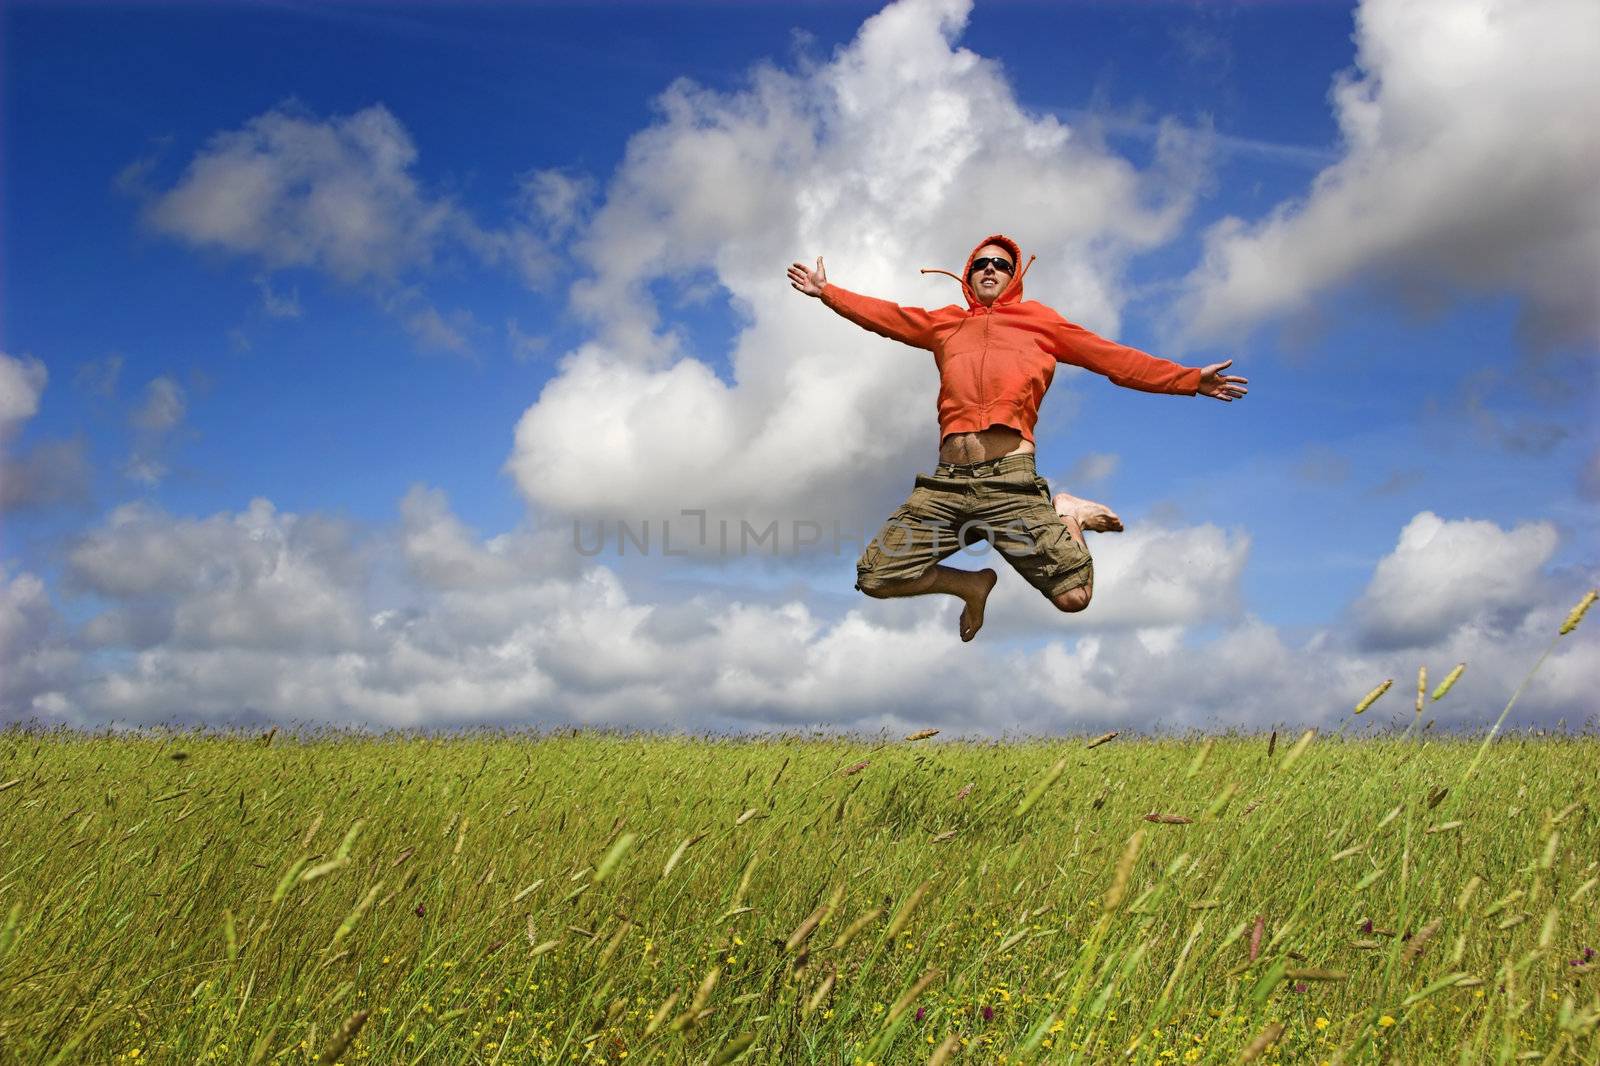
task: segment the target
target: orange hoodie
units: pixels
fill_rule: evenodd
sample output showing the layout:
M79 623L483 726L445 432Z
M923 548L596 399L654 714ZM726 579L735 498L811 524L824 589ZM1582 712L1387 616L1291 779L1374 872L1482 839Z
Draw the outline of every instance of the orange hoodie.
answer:
M940 377L938 409L941 437L1001 425L1013 427L1032 443L1040 403L1053 378L1056 363L1065 362L1097 372L1119 385L1154 393L1196 394L1201 372L1105 339L1069 321L1038 301L1022 301L1022 267L989 308L980 303L967 281L972 261L983 246L993 244L1008 250L1014 263L1021 263L1019 246L1007 236L995 234L977 244L959 280L968 303L965 309L952 305L931 311L855 294L828 283L820 297L834 311L874 333L933 352Z

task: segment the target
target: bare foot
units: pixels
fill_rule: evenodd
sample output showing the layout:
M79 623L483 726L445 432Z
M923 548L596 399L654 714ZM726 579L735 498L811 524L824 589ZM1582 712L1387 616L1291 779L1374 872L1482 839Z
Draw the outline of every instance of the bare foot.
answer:
M969 590L961 595L965 604L960 621L960 639L964 642L971 641L983 624L986 601L997 580L997 572L987 568L973 573Z
M1105 505L1076 497L1066 493L1058 493L1052 500L1056 512L1061 515L1075 517L1084 531L1105 532L1121 532L1124 527L1119 517Z

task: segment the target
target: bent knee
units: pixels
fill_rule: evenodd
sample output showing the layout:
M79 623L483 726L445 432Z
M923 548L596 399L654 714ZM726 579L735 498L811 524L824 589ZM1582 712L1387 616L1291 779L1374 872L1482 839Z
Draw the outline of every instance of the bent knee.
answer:
M1088 585L1070 589L1051 597L1051 602L1060 610L1067 613L1074 613L1084 610L1088 605L1092 596L1092 590Z

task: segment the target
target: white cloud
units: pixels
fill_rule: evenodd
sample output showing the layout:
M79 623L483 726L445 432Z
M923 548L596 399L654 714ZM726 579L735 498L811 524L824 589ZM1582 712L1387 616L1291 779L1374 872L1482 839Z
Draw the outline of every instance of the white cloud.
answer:
M252 119L241 129L218 133L189 163L178 183L149 204L145 217L154 228L196 244L259 257L270 267L305 266L319 268L347 281L390 279L431 260L450 227L461 224L458 211L449 201L426 196L410 172L418 153L407 132L387 109L377 104L350 115L319 121L292 107L276 108Z
M1151 170L1141 171L1048 116L1021 107L997 63L954 45L970 10L964 0L902 0L866 21L856 39L825 63L754 70L747 88L724 94L679 81L657 100L658 121L634 136L578 246L594 277L574 289L573 305L594 327L594 340L570 353L521 421L507 466L525 496L542 510L619 517L674 515L686 505L753 521L874 514L934 450L936 379L929 356L866 333L788 288L782 270L794 259L825 254L831 279L848 288L918 305L942 306L961 299L952 281L915 273L923 265L958 267L974 241L998 228L1041 257L1027 279L1027 292L1091 327L1115 333L1123 297L1117 281L1130 254L1170 239L1187 212L1199 177L1186 139L1169 129ZM651 293L720 290L744 324L720 373L721 352L699 351L668 321Z
M192 244L257 259L270 270L299 267L318 270L346 283L368 283L381 293L429 272L443 257L462 252L490 265L507 264L533 289L549 283L555 261L551 244L568 236L586 212L591 187L587 178L558 171L535 171L523 176L514 194L512 215L502 227L485 227L448 196L431 194L416 174L419 150L403 124L380 103L349 114L320 118L291 102L254 117L238 129L219 132L192 158L174 185L148 197L143 218L155 230ZM298 293L284 297L258 276L263 312L272 317L299 317ZM416 330L422 341L450 349L437 328Z
M471 347L466 335L477 324L469 311L457 310L448 319L433 307L429 306L405 319L405 327L423 349L449 352L453 354L467 356L471 354Z
M162 455L172 434L182 422L187 412L186 390L175 380L165 375L148 381L141 402L130 412L129 419L136 431L133 451L123 465L124 477L148 487L160 485L170 471Z
M268 501L257 498L244 513L194 520L176 519L143 504L124 505L112 513L106 526L81 537L68 551L66 579L71 588L92 593L120 606L89 625L89 638L102 643L118 643L135 631L145 634L136 644L164 642L180 648L316 648L332 654L362 646L368 628L356 594L364 568L347 527L333 520L279 515Z
M138 430L155 435L168 433L182 421L186 410L186 398L182 386L170 377L163 376L151 380L146 387L142 404L131 413L131 422Z
M510 589L525 580L540 576L576 577L582 562L570 539L557 531L505 533L482 542L453 514L443 491L415 485L400 502L401 525L400 548L409 573L426 588L434 590Z
M953 601L862 602L831 619L803 596L763 604L687 585L649 601L630 592L617 571L591 565L547 534L520 530L483 540L464 527L438 491L418 487L402 500L400 527L368 535L322 516L283 514L261 499L244 512L184 520L139 504L121 508L67 553L68 583L107 604L73 638L89 648L122 649L116 661L71 653L41 581L26 573L0 583L0 711L84 724L169 721L363 723L392 726L601 724L696 730L747 730L816 725L867 730L939 726L955 733L1335 723L1375 681L1468 660L1469 673L1438 712L1445 722L1487 725L1553 634L1568 606L1541 595L1519 612L1477 612L1424 646L1364 651L1330 629L1298 643L1232 605L1249 539L1210 528L1151 530L1115 553L1104 536L1095 604L1083 616L1031 615L1040 597L995 595L985 630L972 645L958 642ZM1600 632L1591 628L1566 640L1522 699L1515 722L1581 721L1600 676ZM1383 721L1402 704L1392 701L1366 720Z
M60 633L60 616L51 602L45 583L39 576L25 571L12 575L10 566L0 561L0 721L50 714L60 703L50 695L70 685L78 667L78 655Z
M1475 520L1446 520L1426 510L1415 516L1402 530L1395 550L1378 562L1371 581L1354 607L1362 638L1370 647L1407 647L1437 643L1461 626L1481 624L1498 611L1518 621L1548 592L1539 577L1558 545L1556 529L1547 522L1526 523L1506 532L1492 522Z
M421 349L471 355L471 337L478 329L470 312L460 309L445 316L430 304L421 283L441 263L461 255L514 270L531 289L550 283L555 260L550 243L566 237L584 214L588 187L584 178L555 171L534 171L522 178L504 226L484 227L449 197L430 194L416 175L418 149L400 121L380 103L348 115L319 118L290 103L254 117L238 129L219 132L193 157L173 187L147 197L144 218L153 229L199 247L214 248L259 261L266 269L309 268L365 289L386 312L396 317ZM298 291L278 292L263 273L255 278L263 313L272 318L299 318L302 312ZM129 476L160 480L159 462L134 462ZM234 343L248 349L248 339L238 332Z
M6 438L37 413L39 401L48 381L48 370L42 362L32 357L16 358L0 351L0 439Z
M1068 473L1065 480L1069 486L1092 485L1105 481L1114 475L1120 464L1120 457L1112 453L1088 453L1078 459Z
M27 422L37 414L49 376L47 367L34 357L15 358L0 351L0 513L81 500L87 496L89 476L84 443L81 439L41 442L19 455L6 454L5 448Z
M1079 614L1063 614L1011 570L1008 563L992 554L973 561L1001 572L986 618L986 632L992 621L997 634L1012 636L1057 632L1104 631L1108 629L1147 630L1158 627L1186 627L1237 618L1241 610L1240 583L1249 554L1250 537L1238 529L1231 532L1206 524L1182 529L1135 525L1121 534L1088 534L1088 544L1094 560L1094 596L1089 609Z
M516 362L521 363L533 362L547 349L548 339L542 336L523 332L518 321L514 316L506 319L505 330L507 346Z
M1600 201L1593 184L1600 169L1600 82L1592 74L1600 60L1600 8L1588 0L1365 0L1356 15L1357 73L1339 77L1331 94L1345 142L1344 157L1320 173L1304 200L1283 204L1256 224L1228 218L1207 233L1204 264L1189 278L1191 294L1173 317L1182 331L1209 337L1307 306L1320 292L1353 281L1380 282L1402 298L1435 304L1456 294L1510 291L1524 300L1524 330L1533 342L1593 341L1600 333L1594 296L1600 285Z
M268 278L263 275L255 279L260 296L263 313L272 318L297 319L303 315L297 287L286 293L281 293L273 289Z

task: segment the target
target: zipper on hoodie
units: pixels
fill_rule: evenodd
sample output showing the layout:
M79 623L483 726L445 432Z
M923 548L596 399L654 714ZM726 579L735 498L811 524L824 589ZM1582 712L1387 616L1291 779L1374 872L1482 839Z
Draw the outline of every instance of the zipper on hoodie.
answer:
M985 322L980 359L978 366L977 387L979 406L982 417L987 418L988 404L986 398L986 368L992 313L992 307L984 307Z

